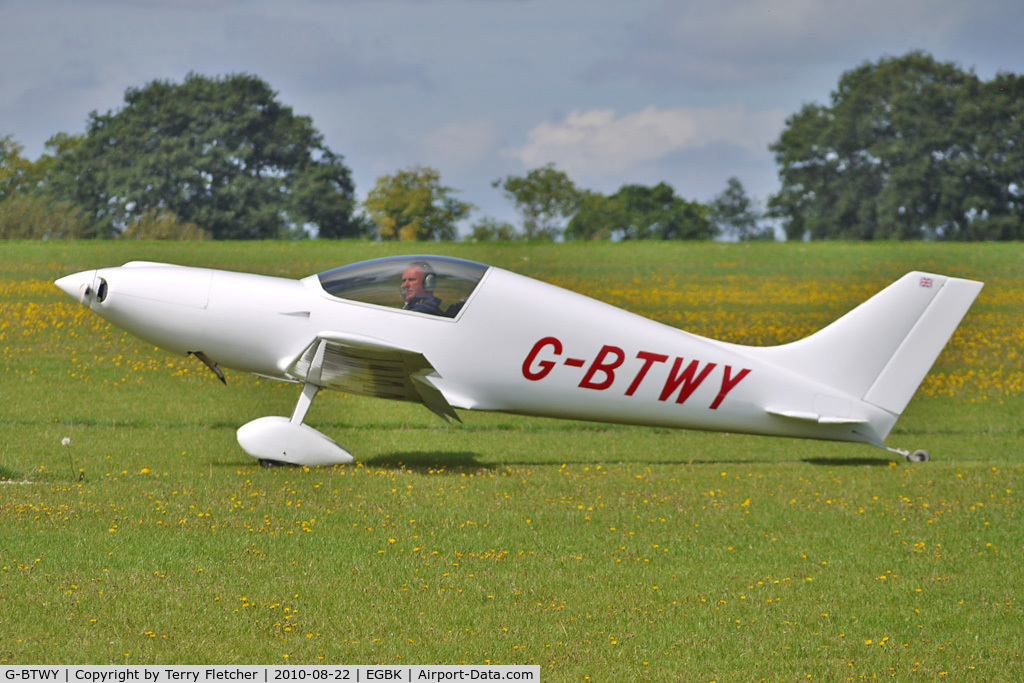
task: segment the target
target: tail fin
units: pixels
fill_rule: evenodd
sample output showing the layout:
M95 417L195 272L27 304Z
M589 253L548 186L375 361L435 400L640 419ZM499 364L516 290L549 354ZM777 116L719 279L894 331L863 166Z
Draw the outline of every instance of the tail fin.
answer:
M765 359L799 374L816 380L898 415L903 411L934 362L983 287L984 283L920 272L911 272L827 327L804 339L782 346L760 349Z

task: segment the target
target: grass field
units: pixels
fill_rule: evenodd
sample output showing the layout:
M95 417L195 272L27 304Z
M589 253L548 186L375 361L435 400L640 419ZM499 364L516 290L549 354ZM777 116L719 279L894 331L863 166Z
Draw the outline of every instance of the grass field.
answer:
M51 286L59 275L140 258L298 277L356 260L416 251L403 245L309 242L257 244L0 243L0 348L3 354L0 484L0 664L65 663L540 664L544 681L1024 680L1024 480L1024 247L1020 245L853 244L434 245L433 252L488 262L567 287L690 331L739 343L768 344L796 339L826 324L908 270L920 269L983 280L987 286L889 438L890 445L931 450L932 463L916 464L866 446L616 426L462 412L463 425L447 426L422 407L327 393L317 398L307 420L357 454L358 464L328 469L259 469L235 444L235 428L259 415L290 415L298 388L229 372L225 388L195 359L169 356L110 327Z

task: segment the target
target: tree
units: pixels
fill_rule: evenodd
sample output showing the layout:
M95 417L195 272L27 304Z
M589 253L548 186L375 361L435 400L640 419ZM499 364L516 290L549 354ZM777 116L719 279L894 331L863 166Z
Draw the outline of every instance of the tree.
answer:
M569 222L565 230L566 240L593 241L605 241L615 239L621 239L631 219L624 202L620 197L615 196L609 197L597 192L584 191L578 210Z
M22 192L0 202L0 239L35 239L39 240L76 239L95 236L94 225L88 216L77 207L66 201L53 200L34 193Z
M45 189L46 181L55 161L53 156L45 154L35 162L22 157L24 147L9 135L0 138L0 202L22 194L38 194ZM64 135L52 138L47 144L48 151L55 149L60 145L72 146L74 138Z
M501 221L491 217L486 217L481 219L472 225L470 234L467 239L472 242L487 242L502 241L507 242L519 240L519 235L513 225L505 221Z
M1024 168L1024 150L1019 143L1024 117L1022 77L1002 74L988 84L951 63L940 63L923 52L912 52L900 58L882 58L877 64L867 63L842 75L829 107L810 103L788 119L780 138L770 146L780 167L781 190L768 202L771 214L782 219L787 238L900 239L1018 239L1024 236L1022 172Z
M688 201L676 195L674 189L664 181L655 186L625 185L613 196L621 198L630 217L623 239L694 240L712 239L715 235L714 226L708 221L708 208L697 202Z
M0 202L10 198L27 184L27 178L32 163L22 156L23 146L13 140L11 135L0 137Z
M353 221L354 190L348 167L326 145L308 117L298 116L280 102L267 84L255 76L240 74L214 79L190 73L181 85L159 80L125 92L125 105L119 112L90 113L85 139L59 152L51 179L52 190L85 208L112 234L122 231L148 211L165 210L199 226L216 239L258 239L303 234L309 225L325 236L355 235L359 225Z
M208 239L208 234L195 224L182 221L177 215L165 210L151 209L138 218L132 225L119 235L119 239L178 241L203 241Z
M972 144L953 161L951 173L945 179L944 198L967 197L961 208L967 216L961 230L944 236L948 239L975 240L1024 240L1024 148L1021 143L1024 138L1024 76L1002 73L990 81L979 84L977 98L964 98L962 120L974 131Z
M0 239L71 239L95 236L94 225L82 210L70 202L49 196L46 191L46 180L55 160L51 155L44 155L35 162L22 157L23 147L10 136L0 137ZM52 148L67 138L53 139L47 149Z
M714 237L715 229L708 219L708 208L700 203L688 201L677 196L671 186L663 182L655 186L624 185L613 195L605 197L596 193L588 193L583 200L580 209L567 226L566 235L569 239L663 240L702 240Z
M553 240L560 236L567 222L578 210L584 195L564 172L557 170L552 163L530 171L524 176L507 176L492 183L493 187L502 189L505 195L516 207L523 217L523 227L526 240Z
M473 206L454 197L454 189L441 185L440 172L435 169L418 166L398 171L393 175L380 177L364 203L366 211L377 226L377 236L384 240L416 241L433 240L455 240L457 235L456 223L468 216Z
M768 240L774 239L774 231L769 227L761 227L760 222L762 215L755 202L748 197L742 184L737 177L728 178L726 189L714 198L709 206L711 222L719 233L728 238L739 241Z

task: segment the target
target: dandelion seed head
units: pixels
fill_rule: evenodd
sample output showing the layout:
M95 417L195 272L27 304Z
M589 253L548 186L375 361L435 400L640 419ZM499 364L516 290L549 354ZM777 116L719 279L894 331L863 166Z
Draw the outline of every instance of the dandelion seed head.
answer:
M68 437L64 437L60 443L64 446L69 446L71 443L71 439Z

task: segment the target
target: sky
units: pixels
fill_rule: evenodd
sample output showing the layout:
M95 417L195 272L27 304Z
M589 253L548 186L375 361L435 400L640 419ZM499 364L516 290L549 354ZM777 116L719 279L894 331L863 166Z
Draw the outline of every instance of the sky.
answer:
M1024 74L1024 14L1015 0L333 0L0 0L0 137L10 134L32 160L42 155L46 140L58 132L84 134L89 114L120 110L126 90L158 79L181 83L189 71L212 77L244 72L263 78L297 114L310 116L331 150L344 156L362 199L380 176L417 165L439 169L442 182L477 207L469 220L491 217L517 222L514 209L493 182L552 162L581 187L609 194L625 184L668 182L682 198L705 202L724 190L729 177L738 177L750 195L763 203L778 187L777 168L768 146L781 134L787 118L809 102L827 103L842 74L866 62L919 49L987 79L1002 71Z

